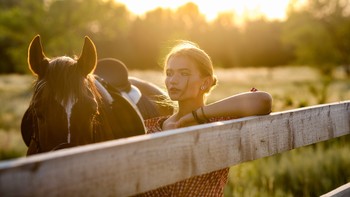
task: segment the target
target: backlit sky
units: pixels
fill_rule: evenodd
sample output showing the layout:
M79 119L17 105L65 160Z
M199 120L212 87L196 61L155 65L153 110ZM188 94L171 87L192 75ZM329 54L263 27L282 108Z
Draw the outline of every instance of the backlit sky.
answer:
M192 0L191 2L195 3L199 8L200 12L206 16L207 20L212 20L216 17L219 12L230 12L234 11L238 17L248 16L252 17L263 14L269 19L282 19L282 20L286 17L285 14L289 1L290 0L217 0L213 1L207 0ZM185 4L190 1L188 0L129 0L117 0L115 1L126 5L129 10L135 14L140 15L145 13L158 7L175 9L180 6Z

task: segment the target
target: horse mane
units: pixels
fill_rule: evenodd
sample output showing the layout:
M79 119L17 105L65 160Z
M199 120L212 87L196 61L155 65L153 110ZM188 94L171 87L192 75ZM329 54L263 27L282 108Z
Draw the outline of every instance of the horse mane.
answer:
M77 99L88 97L92 97L97 101L101 101L101 96L98 91L94 83L95 77L91 74L86 75L88 76L83 76L77 69L77 62L76 60L66 56L58 57L51 60L46 70L46 72L43 78L38 78L35 83L34 88L34 98L37 98L41 88L44 88L45 86L49 86L50 95L56 97L53 99L65 105L70 98ZM92 95L88 93L91 91ZM33 99L34 101L37 99Z

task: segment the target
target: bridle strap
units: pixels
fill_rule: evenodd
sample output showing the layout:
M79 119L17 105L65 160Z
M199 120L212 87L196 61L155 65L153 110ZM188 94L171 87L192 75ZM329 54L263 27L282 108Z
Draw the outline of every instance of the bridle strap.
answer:
M75 145L71 143L63 142L65 143L62 143L53 148L51 151L53 151L61 149L74 147Z

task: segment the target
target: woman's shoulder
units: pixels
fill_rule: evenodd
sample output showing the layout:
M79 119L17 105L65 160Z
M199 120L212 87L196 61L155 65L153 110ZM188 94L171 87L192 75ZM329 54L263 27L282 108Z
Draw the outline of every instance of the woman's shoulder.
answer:
M162 131L162 126L165 120L166 120L171 116L159 116L161 117L156 117L148 119L147 119L144 121L146 129L147 129L147 132L145 133L154 133Z

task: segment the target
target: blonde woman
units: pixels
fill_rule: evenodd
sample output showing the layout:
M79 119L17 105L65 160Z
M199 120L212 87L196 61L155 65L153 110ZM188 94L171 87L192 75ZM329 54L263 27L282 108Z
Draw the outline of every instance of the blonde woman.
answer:
M164 70L166 75L165 82L168 94L171 100L177 103L178 108L172 115L145 120L148 134L181 127L243 117L257 115L265 115L271 113L272 98L267 92L257 91L254 87L251 91L228 97L214 103L206 105L206 97L217 83L217 79L214 73L213 65L209 55L195 44L188 41L184 41L172 48L165 61ZM198 176L150 191L139 195L140 196L223 196L223 189L226 184L229 167L221 170Z

